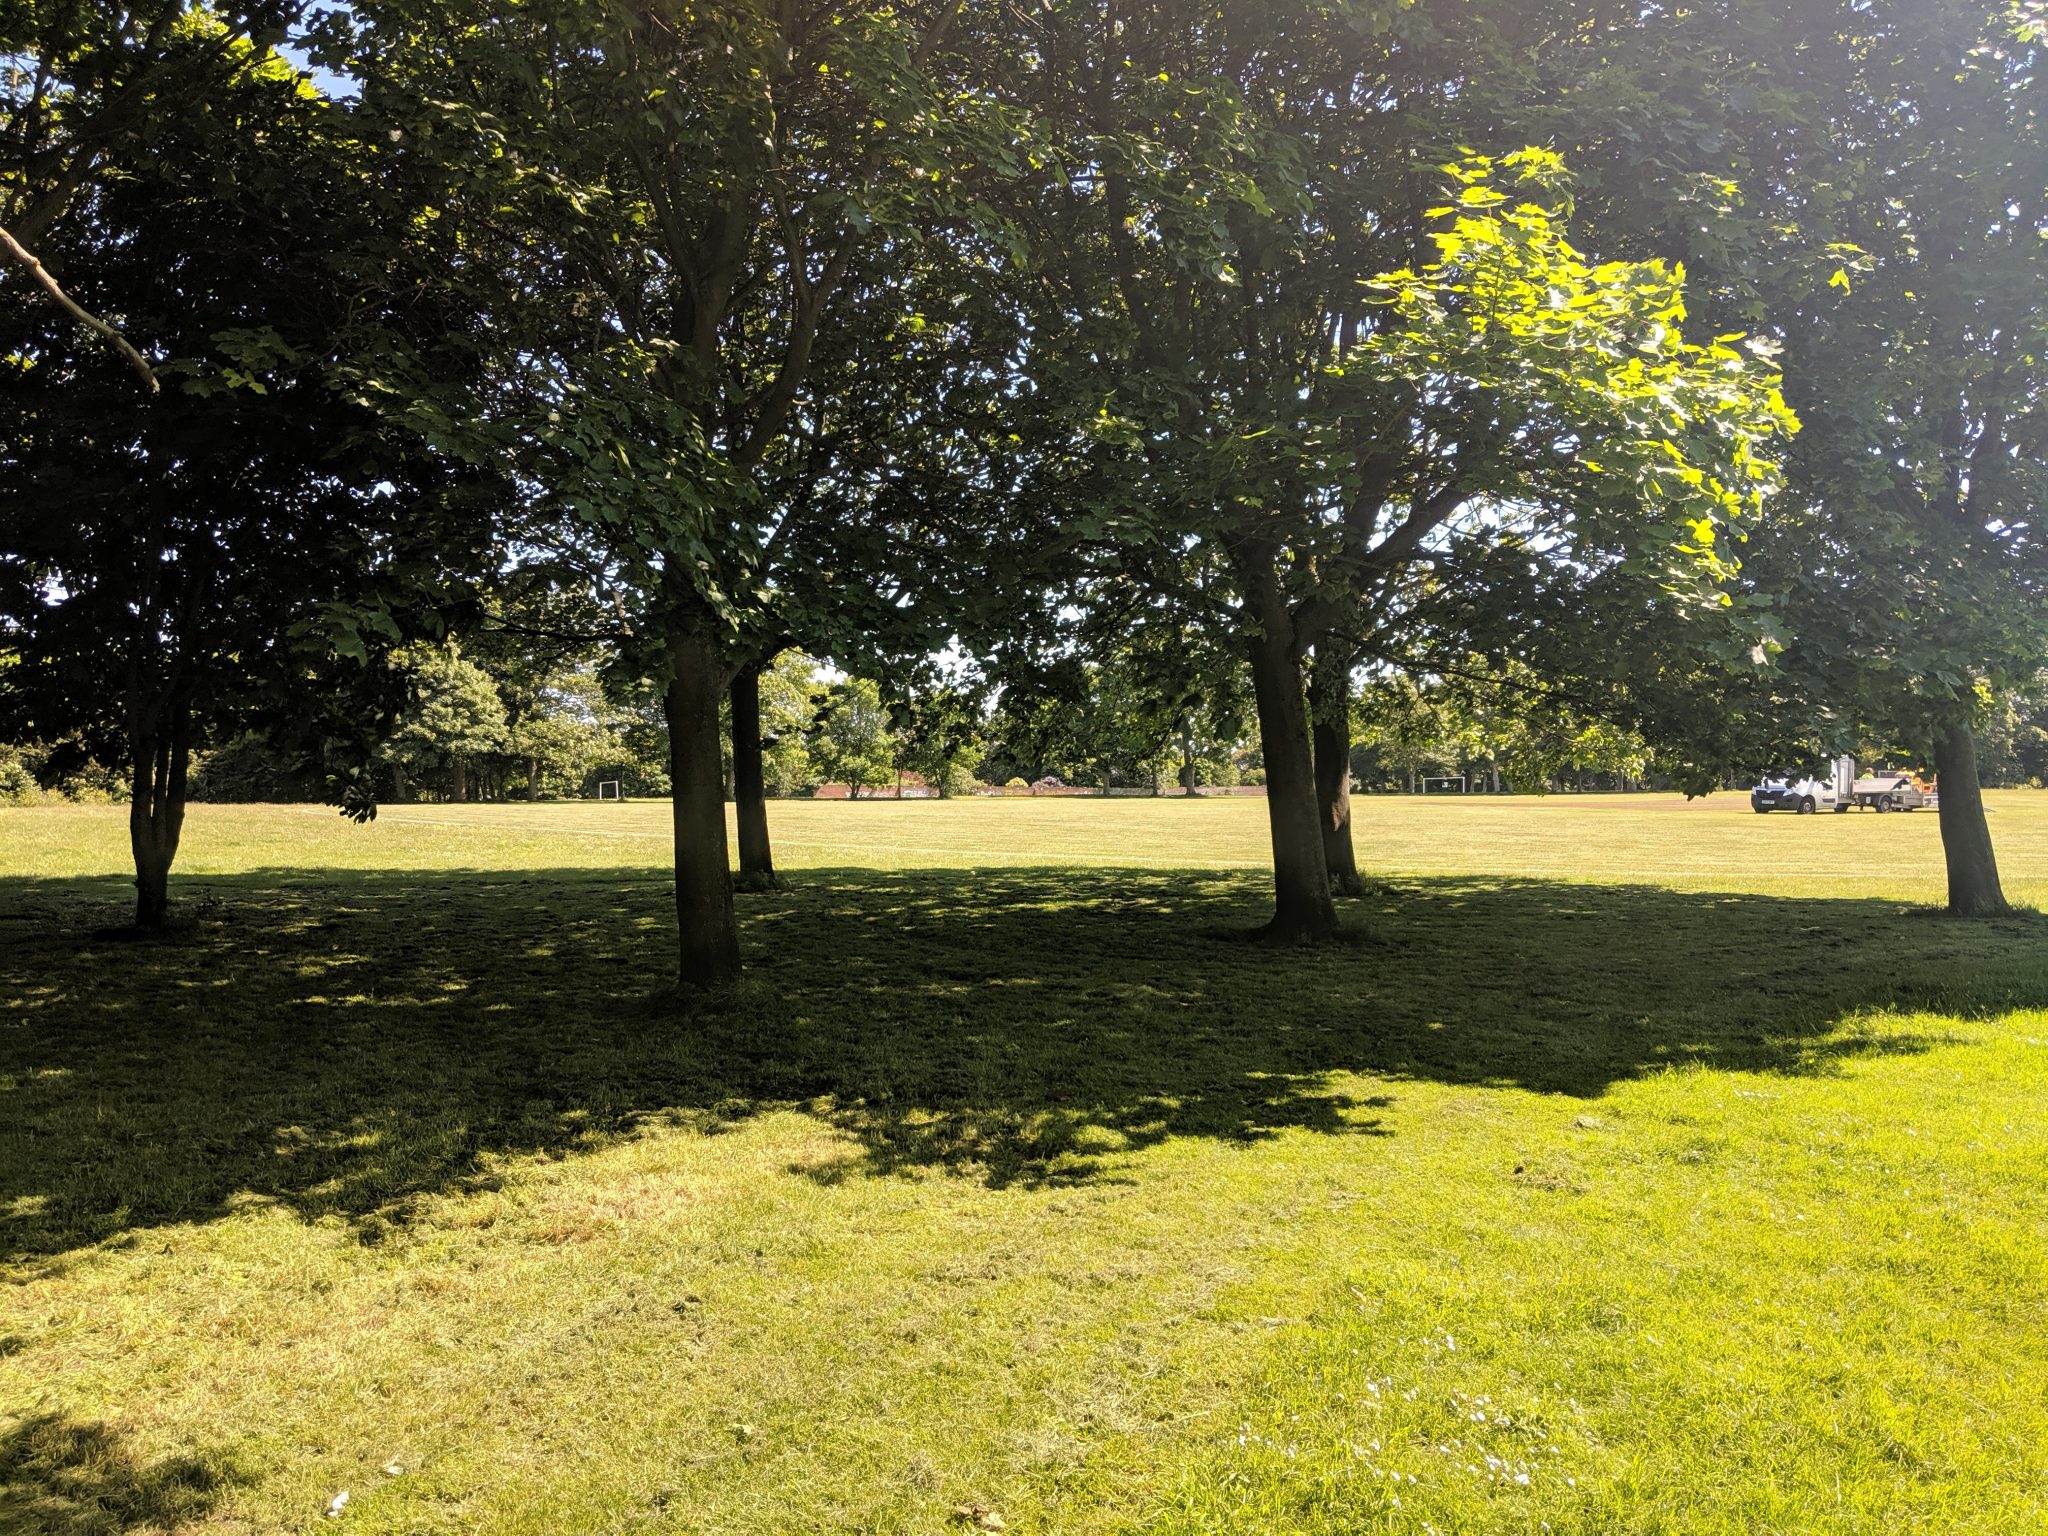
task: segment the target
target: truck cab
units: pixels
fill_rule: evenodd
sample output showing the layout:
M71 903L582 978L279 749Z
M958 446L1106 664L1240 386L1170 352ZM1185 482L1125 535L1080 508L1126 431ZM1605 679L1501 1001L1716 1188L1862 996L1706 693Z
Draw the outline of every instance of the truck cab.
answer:
M1759 814L1782 810L1802 814L1812 814L1821 809L1836 810L1842 805L1835 782L1807 775L1789 773L1766 777L1751 790L1751 807Z

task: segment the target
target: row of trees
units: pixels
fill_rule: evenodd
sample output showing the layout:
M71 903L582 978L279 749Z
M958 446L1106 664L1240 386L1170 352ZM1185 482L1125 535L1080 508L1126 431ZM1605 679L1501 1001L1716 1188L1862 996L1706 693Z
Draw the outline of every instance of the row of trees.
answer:
M1069 679L1078 696L1008 695L991 702L978 727L937 754L916 728L923 699L891 702L874 680L831 676L797 652L787 652L762 674L763 788L769 799L808 796L825 784L846 785L858 796L910 776L940 797L996 786L1056 785L1153 794L1264 783L1260 743L1237 719L1223 735L1210 711L1160 718L1145 695L1119 691L1114 669L1078 668ZM521 688L452 648L421 647L402 659L410 696L377 755L385 773L375 788L382 798L497 801L590 798L609 780L632 798L668 794L666 727L643 688L615 698L596 655L560 667L535 688ZM1459 778L1472 793L1670 787L1647 741L1608 722L1581 716L1530 680L1386 677L1367 679L1352 705L1352 789L1415 793L1432 779ZM190 797L197 802L318 801L326 787L254 732L217 742L195 758ZM0 748L0 804L32 804L51 796L89 803L126 801L129 784L71 744ZM1979 733L1980 780L1989 788L2048 784L2048 690L2002 700ZM730 795L730 725L723 747Z
M620 0L364 0L345 9L156 4L11 10L0 138L0 243L49 300L0 316L0 726L17 737L91 736L131 763L140 919L161 920L194 741L266 719L366 815L413 645L457 634L604 646L618 674L658 697L668 743L682 977L713 984L738 967L720 729L729 721L742 879L769 880L763 677L792 648L861 674L918 679L909 733L943 760L979 728L981 694L1055 698L1076 668L1126 680L1125 745L1256 725L1273 829L1276 942L1325 936L1357 875L1349 824L1354 694L1364 677L1479 678L1496 693L1536 689L1586 732L1650 744L1681 783L1705 788L1734 765L1879 738L1936 763L1954 910L2003 908L1977 784L1975 732L2041 665L2048 229L2037 74L2048 23L2029 0L1711 0L1681 9L1593 0L1052 0L1033 8ZM274 50L288 38L342 87L322 93Z
M837 675L792 650L763 670L759 685L763 791L768 798L807 796L828 783L865 794L909 775L940 797L1013 781L1138 786L1238 784L1258 760L1256 741L1218 738L1190 717L1186 736L1135 737L1119 724L1139 702L1113 692L1114 679L1093 668L1074 673L1080 696L961 700L949 694L887 695L873 679ZM556 661L544 671L501 634L482 636L481 657L457 645L413 647L392 658L405 678L405 702L375 753L375 792L384 800L494 801L590 798L609 780L628 796L669 794L667 729L661 711L643 686L621 683L599 652ZM217 744L195 759L191 799L236 802L320 799L326 787L252 731ZM45 751L7 757L17 763L26 755L53 785L67 776L101 799L104 771ZM734 757L730 718L721 730L726 793L731 795ZM932 718L957 705L967 714L964 728L933 731Z
M945 795L1044 784L1126 793L1179 794L1191 788L1264 784L1257 733L1220 735L1210 713L1192 713L1134 733L1130 717L1151 712L1143 695L1118 694L1116 673L1084 668L1072 677L1082 695L1057 699L1013 694L993 702L978 728L937 757L915 730L921 700L892 704L872 679L828 677L807 657L790 651L762 675L764 791L770 799L806 796L831 783L864 795L914 774L922 790ZM666 728L643 690L615 699L594 656L557 671L537 691L518 691L455 649L421 648L404 659L411 696L377 755L385 771L376 791L388 799L531 801L594 797L608 780L632 798L668 794ZM1449 678L1388 676L1367 680L1353 705L1352 789L1416 793L1432 780L1459 779L1472 794L1670 787L1647 741L1606 721L1581 717L1525 680L1521 689ZM229 803L319 800L326 788L254 732L215 743L195 758L190 799ZM127 799L128 782L68 744L0 748L0 805L33 804L51 796L99 805ZM2003 700L1979 734L1980 780L1989 788L2048 784L2048 692ZM730 728L724 747L730 793Z

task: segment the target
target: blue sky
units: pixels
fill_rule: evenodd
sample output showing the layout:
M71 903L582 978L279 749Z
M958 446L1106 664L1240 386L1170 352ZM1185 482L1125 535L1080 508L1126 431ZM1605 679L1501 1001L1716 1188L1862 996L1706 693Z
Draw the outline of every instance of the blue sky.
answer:
M286 58L309 75L318 88L331 97L354 95L355 85L350 77L316 66L295 37L277 50ZM327 13L347 13L348 7L344 5L331 5L320 8Z

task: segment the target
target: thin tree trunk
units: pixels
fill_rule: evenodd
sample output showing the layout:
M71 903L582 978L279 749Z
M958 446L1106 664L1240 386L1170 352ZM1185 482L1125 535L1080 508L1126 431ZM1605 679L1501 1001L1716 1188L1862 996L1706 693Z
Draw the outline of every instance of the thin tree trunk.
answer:
M404 768L396 763L392 763L394 799L398 803L407 803L409 799L408 779Z
M526 760L526 795L529 802L538 802L541 798L541 771L538 757L530 754Z
M764 745L761 726L760 665L748 665L735 673L729 693L733 749L733 779L738 837L739 871L736 884L740 889L761 890L774 888L776 881L765 801Z
M466 802L468 798L468 780L466 763L459 757L452 761L452 799L457 802Z
M1334 893L1354 898L1365 890L1356 863L1352 826L1350 754L1351 657L1331 647L1318 646L1312 670L1312 740L1318 811L1326 867Z
M1262 937L1274 944L1313 942L1334 936L1339 929L1324 857L1300 661L1293 640L1293 624L1269 552L1255 547L1234 552L1255 631L1250 638L1250 661L1265 764L1269 818L1273 848L1276 910Z
M168 909L168 875L179 845L185 811L190 748L188 719L183 709L174 709L158 731L136 733L131 743L131 797L129 825L137 888L136 925L146 931L162 928Z
M1182 768L1181 772L1183 789L1186 797L1196 796L1198 773L1193 738L1191 717L1183 716L1181 726Z
M1963 918L1999 915L2010 910L2002 890L1984 807L1978 774L1974 733L1966 726L1959 726L1938 739L1935 746L1939 820L1947 872L1949 913Z
M671 792L680 983L689 990L717 987L738 975L740 960L725 818L719 708L725 685L722 657L707 624L676 619L667 638L671 676L664 696L670 742Z

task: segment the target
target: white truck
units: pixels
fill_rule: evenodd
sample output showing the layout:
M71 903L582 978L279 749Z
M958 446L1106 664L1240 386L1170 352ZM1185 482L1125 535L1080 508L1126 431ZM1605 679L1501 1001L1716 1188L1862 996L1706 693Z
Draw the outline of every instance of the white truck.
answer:
M1828 779L1787 775L1766 778L1751 791L1752 808L1760 814L1780 809L1808 815L1823 809L1843 813L1854 807L1882 812L1909 810L1937 804L1934 792L1912 773L1888 771L1869 776L1858 776L1856 759L1845 755L1834 760Z
M1781 810L1810 815L1820 809L1842 810L1837 787L1833 782L1813 777L1800 777L1789 773L1781 776L1767 776L1751 790L1751 807L1760 814Z

